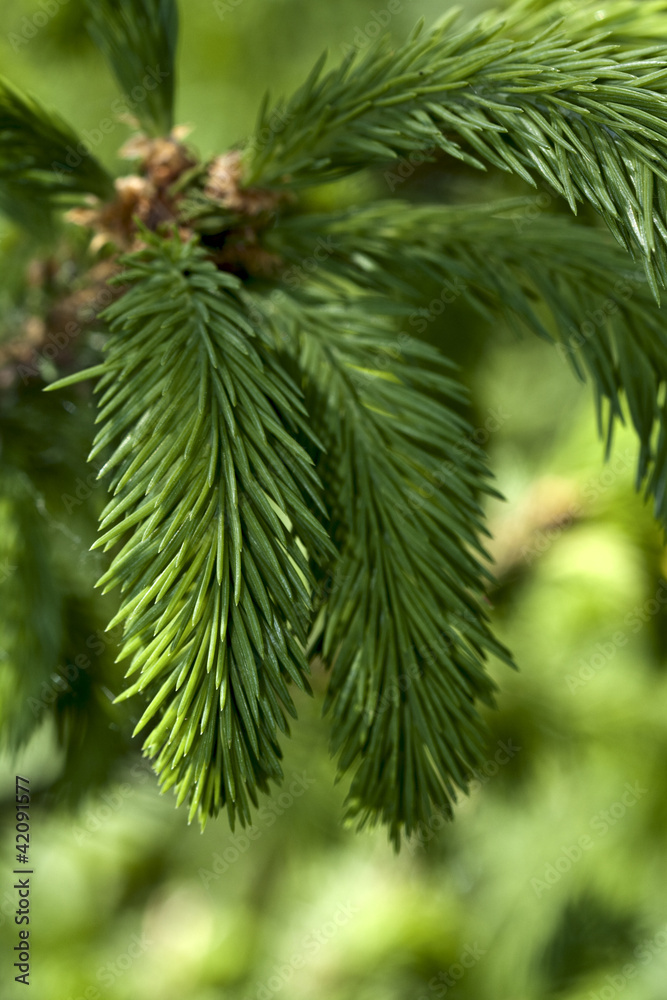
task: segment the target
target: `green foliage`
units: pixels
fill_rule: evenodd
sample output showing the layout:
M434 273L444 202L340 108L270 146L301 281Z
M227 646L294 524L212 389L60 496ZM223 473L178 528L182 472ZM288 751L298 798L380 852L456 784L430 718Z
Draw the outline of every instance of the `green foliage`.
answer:
M533 36L548 24L561 20L569 37L577 41L585 41L590 38L592 25L612 43L623 48L633 47L639 42L647 44L664 43L667 0L643 0L640 9L633 0L612 0L602 8L589 0L579 3L567 0L519 0L502 12L503 22L524 37Z
M535 35L526 40L520 23L523 13L540 5L523 3L509 13L506 23L497 13L485 14L460 30L453 28L459 12L450 12L429 32L420 25L398 49L384 42L357 60L353 50L340 66L322 77L324 59L319 61L308 80L291 99L261 113L256 130L263 140L250 142L247 158L249 180L261 185L303 185L323 182L369 166L382 167L415 150L439 151L480 169L487 164L512 172L533 185L536 172L577 210L577 202L589 202L602 216L618 240L644 262L657 296L657 283L667 284L667 202L662 182L666 179L663 163L667 141L665 84L667 73L664 45L649 49L614 45L601 34L597 4L584 4L575 41L561 21L552 19L559 5L547 5L534 27Z
M121 658L131 657L128 675L139 675L122 697L145 691L151 701L136 729L154 723L143 749L154 758L165 789L175 785L179 803L189 796L191 817L199 810L201 818L227 804L230 820L250 821L249 802L257 804L256 788L266 792L269 780L282 777L277 731L289 732L284 712L295 715L289 685L308 690L308 666L304 653L313 583L306 554L321 555L330 547L327 535L308 507L319 505L319 487L309 458L292 436L297 427L306 430L305 412L295 390L273 357L266 336L250 324L239 298L240 281L215 269L200 248L150 237L150 247L124 259L129 268L117 280L133 286L105 315L113 335L103 366L75 377L98 374L100 429L92 455L114 445L104 469L113 497L102 514L99 546L125 542L99 584L122 587L123 601L114 621L126 624Z
M657 430L664 426L663 401L667 376L667 336L663 317L641 272L637 272L628 256L603 231L565 218L546 215L531 218L529 201L519 200L483 206L417 207L398 202L377 202L365 208L323 216L303 216L285 220L270 232L270 246L297 265L318 238L331 239L334 249L318 277L334 288L355 282L371 292L389 296L395 293L418 306L428 294L424 279L440 289L446 281L472 304L490 324L500 314L508 321L558 345L559 354L579 378L590 378L594 386L600 429L605 424L610 445L615 420L623 421L626 408L641 444L637 480L655 500L655 515L667 526L667 497L662 474L665 445ZM425 320L416 309L410 317L409 328L423 333L428 327L429 313L424 308ZM409 255L396 255L397 246L410 245Z
M0 656L3 662L2 691L3 716L1 729L4 744L20 747L27 741L43 715L43 709L36 708L41 698L41 685L55 673L62 642L62 595L54 575L54 567L49 557L47 531L35 503L35 487L25 473L5 463L0 480L0 601L3 611L0 639ZM7 709L13 698L16 704L12 712Z
M611 0L602 12L588 0L571 13L563 4L523 0L503 14L488 13L461 27L452 11L428 32L420 25L399 47L385 41L325 73L323 58L292 99L260 112L257 134L242 152L199 164L176 142L142 146L167 158L156 165L148 153L114 205L85 215L107 247L117 230L137 250L121 258L126 270L112 281L122 294L99 318L107 336L102 362L59 381L60 388L96 377L100 428L90 458L101 460L110 491L96 546L114 553L99 585L120 591L121 661L129 660L122 700L141 695L145 708L137 725L164 790L172 788L202 822L225 806L231 823L249 824L260 793L282 778L280 736L296 713L297 691L308 692L309 657L317 656L331 673L325 703L339 775L352 773L347 814L363 824L385 823L394 843L447 815L485 757L485 732L478 706L494 704L488 659L513 660L489 628L485 504L497 495L468 415L468 393L455 363L456 338L445 332L442 353L423 302L449 282L461 289L459 307L493 324L500 319L552 342L578 376L591 379L609 452L613 428L628 415L641 445L636 479L667 524L667 343L659 303L659 285L667 285L667 115L666 3L648 0L645 19L625 0ZM470 178L492 167L534 186L545 182L564 200L534 219L524 198L479 207L379 202L352 210L313 214L301 191L369 168L386 171L414 151L429 160L454 158ZM123 89L131 93L151 67L168 75L138 106L139 123L154 138L171 132L177 23L175 4L150 0L91 2L94 34ZM112 184L91 157L63 178L50 161L75 137L8 87L5 94L6 199L21 182L34 199L22 212L51 210L63 194L111 196ZM77 729L90 692L72 693L64 731ZM129 231L128 215L135 203L150 225ZM300 287L295 275L321 241L332 249L312 257ZM589 207L599 214L612 234L589 224ZM584 205L585 222L567 215Z
M453 375L454 368L436 350L405 336L399 341L378 300L362 298L341 302L310 295L295 300L284 295L271 313L279 340L295 358L304 375L313 427L327 446L320 463L340 557L332 571L333 585L321 618L321 656L333 665L325 707L331 714L332 751L339 754L339 772L356 769L348 798L350 815L387 824L396 845L440 809L450 816L456 786L466 792L471 769L483 760L484 739L475 699L491 704L494 686L483 666L488 651L512 663L503 647L491 637L483 604L484 571L476 554L486 554L477 537L485 531L479 494L493 494L481 450L473 442L473 428L448 405L466 402L466 394Z
M34 99L22 94L6 80L0 80L0 209L20 224L42 229L47 225L51 209L78 199L87 192L107 198L113 191L111 178L92 155L77 156L78 136L58 115L45 109ZM74 168L68 164L74 155L81 162Z
M50 789L63 801L75 802L94 786L107 781L129 744L121 716L109 698L111 639L104 636L104 610L94 598L94 574L90 572L87 546L94 537L95 515L88 500L72 496L75 475L83 483L86 472L83 450L90 430L89 422L71 400L45 396L35 383L4 390L0 402L0 609L0 726L3 750L22 748L46 726L54 733L59 757L64 763L64 775ZM78 513L75 533L63 517L68 501Z
M146 96L136 104L135 112L144 129L151 135L162 135L169 132L173 124L173 110L175 83L175 60L178 30L178 11L175 0L88 0L88 8L91 16L90 31L94 40L107 59L123 92L130 94L135 87L142 87ZM166 75L147 87L142 83L150 69Z

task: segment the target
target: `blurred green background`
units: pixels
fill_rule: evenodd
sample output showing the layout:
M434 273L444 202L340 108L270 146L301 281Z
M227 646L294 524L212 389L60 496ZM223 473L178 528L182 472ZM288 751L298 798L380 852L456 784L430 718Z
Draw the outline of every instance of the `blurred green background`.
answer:
M455 823L423 831L395 857L383 831L356 833L341 822L344 787L336 786L320 707L327 674L315 666L315 699L301 699L293 737L286 745L284 789L264 802L252 831L231 833L223 815L200 833L157 787L149 768L123 741L132 721L104 704L75 758L63 759L52 723L41 727L17 760L2 758L0 949L2 998L27 995L11 971L15 911L13 774L28 775L32 791L32 995L40 1000L269 1000L349 1000L468 1000L664 1000L667 995L667 670L667 567L661 535L633 486L634 440L619 433L610 462L604 465L589 388L579 385L550 346L480 322L460 301L430 325L429 336L462 364L473 395L473 421L507 501L488 507L499 583L490 597L496 629L517 658L521 673L490 665L500 688L498 711L489 714L488 762L470 797L457 806ZM337 60L348 45L368 45L379 21L399 38L422 16L431 22L444 8L431 0L403 0L391 16L382 0L195 0L183 5L177 121L195 124L191 140L203 155L221 151L251 133L258 104L268 86L274 96L299 84L323 47ZM61 111L80 130L96 128L118 92L87 36L80 0L2 0L1 72ZM60 558L77 564L83 593L98 573L94 558L84 556L103 496L68 511L46 485L35 528L60 545ZM482 199L523 190L495 176L472 178L445 164L419 168L396 194L417 199ZM327 205L389 194L382 175L356 178L318 195ZM129 129L121 123L94 151L111 167ZM116 693L121 679L109 656L104 681ZM80 408L77 425L85 458L89 419ZM18 549L5 537L2 557L10 567ZM3 680L0 698L13 698Z

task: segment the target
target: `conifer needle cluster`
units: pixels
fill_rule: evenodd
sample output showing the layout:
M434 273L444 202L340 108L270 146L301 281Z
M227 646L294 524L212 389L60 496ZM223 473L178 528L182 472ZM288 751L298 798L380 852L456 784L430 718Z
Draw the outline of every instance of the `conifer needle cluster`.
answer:
M637 482L667 525L667 335L660 300L667 283L667 0L565 3L525 0L466 22L453 10L428 30L421 22L402 44L386 40L325 70L325 56L291 98L263 104L252 139L203 163L173 121L178 17L174 0L91 1L92 33L125 93L140 85L148 65L161 70L137 112L136 133L124 149L133 171L114 179L92 153L67 166L67 150L79 142L75 129L8 83L0 81L0 207L27 229L86 232L80 288L100 251L106 261L110 304L96 319L104 325L104 355L88 368L74 347L50 390L93 379L98 427L90 456L109 492L95 545L110 553L99 586L121 595L111 628L123 625L120 655L128 680L118 699L142 705L136 729L160 779L202 822L225 806L231 823L251 823L259 794L281 779L281 741L295 712L294 690L309 691L309 664L316 655L330 672L324 708L340 775L351 774L347 813L361 824L382 822L395 844L440 812L447 815L486 754L479 704L494 705L488 656L513 663L488 620L484 498L497 495L468 417L465 373L403 323L422 304L423 288L458 281L464 303L494 323L501 319L553 343L577 375L591 383L608 449L615 421L629 419L639 439ZM388 172L412 153L440 163L454 157L474 179L499 170L550 191L558 210L541 213L528 227L515 224L530 203L529 195L468 205L427 205L392 199L323 214L310 211L306 190L360 171ZM2 505L13 526L11 552L25 555L25 598L35 603L53 571L20 534L32 531L18 497L30 494L30 470L17 451L1 471ZM32 669L50 675L55 639L67 625L56 602L29 643ZM317 267L300 267L316 251ZM21 670L18 653L5 669Z

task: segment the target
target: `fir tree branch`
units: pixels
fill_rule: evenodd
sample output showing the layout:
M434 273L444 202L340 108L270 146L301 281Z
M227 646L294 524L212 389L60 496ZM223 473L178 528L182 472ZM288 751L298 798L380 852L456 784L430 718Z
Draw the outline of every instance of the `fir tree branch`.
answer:
M47 224L52 208L82 200L80 196L89 193L105 198L111 196L114 190L112 180L100 163L91 155L82 156L76 169L68 166L68 160L80 141L75 132L56 114L43 108L36 100L20 93L8 81L0 79L0 209L21 224L34 228Z
M334 586L324 611L322 654L332 671L325 707L331 716L332 750L339 755L339 773L355 770L348 798L349 812L363 823L386 822L395 845L439 809L449 816L457 787L465 791L472 766L483 759L483 726L474 704L477 698L491 705L494 685L483 667L488 652L512 663L506 651L490 634L483 605L484 572L477 557L485 552L477 537L485 530L477 495L492 492L481 452L472 442L471 427L449 407L467 398L450 365L437 351L420 343L397 340L377 299L339 302L324 296L284 296L268 313L278 337L303 371L313 425L327 447L319 459L340 557L333 571Z
M640 7L635 0L609 0L601 7L598 0L580 0L576 4L569 0L520 0L501 13L504 23L512 29L512 33L524 38L534 37L548 25L562 20L570 38L576 41L584 41L590 38L592 33L603 33L606 40L622 47L636 47L637 43L664 43L667 26L667 0L642 0Z
M54 235L54 219L51 204L35 198L35 192L29 193L25 184L13 182L7 178L0 178L0 212L9 219L17 226L24 230L39 234L46 241Z
M53 725L63 757L63 771L48 780L49 792L75 803L99 782L107 780L119 756L129 750L129 734L123 711L113 708L107 693L114 686L113 641L102 637L99 598L94 597L89 560L73 558L82 538L95 532L95 503L80 499L78 474L85 476L85 447L92 420L71 417L60 398L46 398L36 385L14 386L0 395L0 705L0 743L15 753L47 722ZM65 522L57 515L63 504L69 516L74 508L76 517ZM85 543L78 550L85 557Z
M667 198L665 194L667 139L667 47L663 42L648 49L614 44L598 33L595 6L587 4L572 40L566 23L548 21L557 9L546 7L539 36L526 39L519 20L524 4L504 15L486 14L460 30L454 28L457 12L451 12L428 33L418 26L406 43L394 49L386 41L356 61L354 52L336 69L322 76L323 59L300 90L284 105L261 111L256 138L246 153L247 183L263 185L303 185L331 180L364 167L380 167L411 151L438 149L480 169L489 164L516 174L532 185L539 174L577 210L577 203L588 202L600 213L618 240L644 262L656 295L659 283L667 283ZM271 129L272 116L279 114L282 127ZM626 23L633 23L626 8Z
M0 730L3 745L15 751L26 743L41 720L43 713L32 710L31 700L38 703L42 695L42 686L56 670L63 637L62 596L60 587L49 558L46 533L35 505L35 488L24 471L4 461L0 478L0 607L2 611L0 622L0 704L2 708L2 723Z
M175 84L175 62L178 33L178 9L174 0L87 0L91 18L89 29L94 40L107 59L123 92L130 94L134 88L141 87L146 96L136 105L136 114L147 133L157 136L167 135L172 128ZM146 74L151 70L159 77L149 76L146 83Z
M557 344L560 354L579 378L593 380L600 428L605 421L609 449L615 420L624 422L626 406L640 442L637 485L654 497L656 516L667 526L666 467L656 437L664 425L663 398L667 381L667 338L664 315L654 301L643 275L632 268L630 259L605 232L564 218L546 216L527 221L525 199L480 207L413 206L398 202L380 202L366 208L325 216L301 216L286 220L265 235L269 248L297 264L317 238L331 238L334 249L318 271L317 280L344 289L353 283L374 292L421 304L430 296L425 279L441 290L447 281L493 324L500 316ZM413 312L408 324L412 336L423 332L428 324L428 309ZM397 255L397 247L410 244L410 253Z
M116 279L132 288L104 312L112 331L104 364L97 370L101 427L92 454L114 448L100 475L108 476L112 498L101 516L99 546L122 545L99 584L108 589L120 585L123 593L121 608L111 625L125 623L121 659L132 657L127 675L135 678L120 698L142 693L149 703L136 729L151 725L143 751L154 759L163 789L175 786L179 803L189 797L191 819L198 811L201 822L226 804L231 824L250 821L250 803L282 776L277 731L288 732L285 714L296 715L289 685L308 690L305 650L313 582L307 555L320 556L330 550L329 538L306 504L318 509L318 484L309 458L292 435L307 426L302 402L270 352L267 337L250 325L238 297L239 280L216 270L199 248L146 235L149 246L123 259L129 268Z

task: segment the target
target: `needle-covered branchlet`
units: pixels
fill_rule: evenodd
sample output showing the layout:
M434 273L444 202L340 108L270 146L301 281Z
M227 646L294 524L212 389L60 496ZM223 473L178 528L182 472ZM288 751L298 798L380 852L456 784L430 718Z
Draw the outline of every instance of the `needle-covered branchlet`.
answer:
M74 130L8 86L0 86L0 201L19 223L37 230L65 208L84 231L92 287L96 252L113 271L113 302L97 319L107 340L100 363L60 380L60 388L94 378L99 426L91 458L110 490L97 545L110 555L101 584L118 595L126 685L118 678L116 693L131 706L159 780L203 822L224 806L231 822L250 823L259 795L281 780L281 744L314 655L330 670L325 705L339 775L351 775L348 811L361 824L384 823L394 843L452 811L485 755L481 706L494 704L488 658L513 661L495 634L487 592L491 578L485 545L485 500L497 495L467 410L466 376L445 355L456 329L434 323L448 305L512 323L553 343L563 361L594 387L601 429L609 441L616 422L628 417L640 443L637 481L667 525L667 337L659 299L667 277L667 0L564 3L527 0L468 22L451 12L429 31L420 24L404 43L382 42L326 71L324 58L292 97L261 108L256 133L247 143L202 162L173 118L177 18L174 0L130 0L123 4L91 2L97 37L124 92L140 85L146 65L163 81L137 111L137 132L126 146L132 171L114 180L91 155L63 168ZM313 212L307 189L368 169L385 181L405 159L434 159L455 159L481 197L473 206L384 200L349 210ZM481 170L551 189L538 212L526 195L489 203Z

